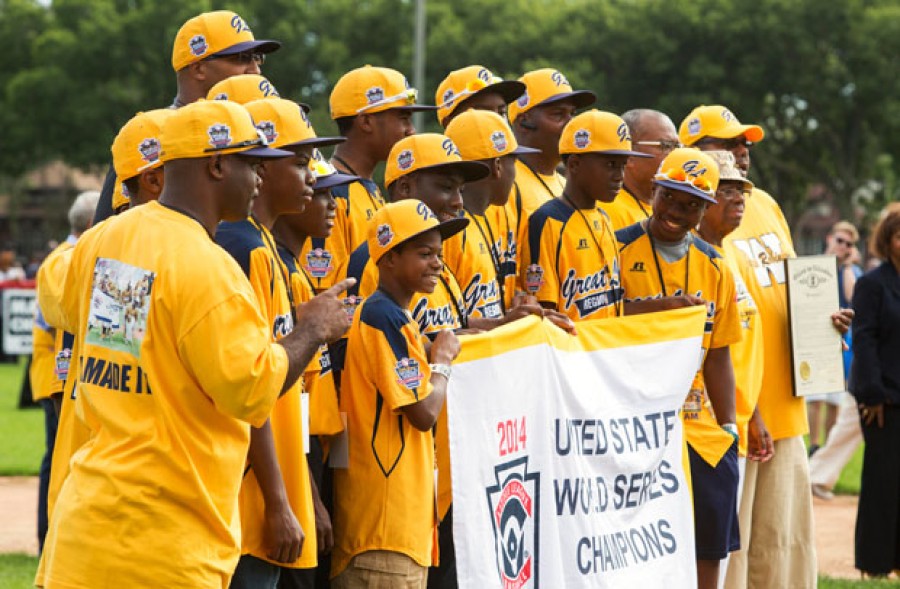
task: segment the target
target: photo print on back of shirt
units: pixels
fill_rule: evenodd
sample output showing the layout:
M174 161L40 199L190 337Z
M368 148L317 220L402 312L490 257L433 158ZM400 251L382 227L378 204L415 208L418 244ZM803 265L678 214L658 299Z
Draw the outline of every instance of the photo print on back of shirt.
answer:
M129 353L136 358L140 357L141 345L145 336L150 303L150 295L155 276L153 272L115 260L104 258L98 258L95 265L86 339L86 343L103 347L112 350Z

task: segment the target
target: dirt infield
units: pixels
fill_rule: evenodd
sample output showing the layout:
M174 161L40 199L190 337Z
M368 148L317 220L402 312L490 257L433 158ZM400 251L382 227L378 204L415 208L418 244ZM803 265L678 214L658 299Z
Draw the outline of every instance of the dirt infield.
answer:
M853 566L853 534L855 525L857 498L853 496L839 496L831 501L814 500L818 557L820 574L836 577L858 579L859 575ZM0 553L22 552L35 555L37 551L35 508L36 509L37 477L0 477L0 549Z

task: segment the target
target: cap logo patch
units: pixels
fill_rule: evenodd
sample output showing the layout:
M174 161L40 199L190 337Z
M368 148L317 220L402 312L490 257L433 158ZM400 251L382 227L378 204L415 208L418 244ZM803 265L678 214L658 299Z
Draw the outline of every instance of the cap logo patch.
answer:
M705 175L708 172L706 167L701 168L699 160L687 160L682 166L682 168L687 175L693 178Z
M228 93L222 92L214 96L213 100L228 100L229 98L227 94Z
M202 35L196 35L189 40L189 45L191 53L195 56L200 56L206 53L208 49L208 45L204 36Z
M264 97L269 97L271 96L278 97L280 96L276 89L272 86L268 80L261 80L258 85L258 88Z
M275 141L279 134L277 133L275 124L271 121L262 121L256 125L257 129L262 132L265 137L267 144L271 144Z
M590 139L591 135L589 131L585 129L581 129L576 131L574 135L574 143L576 148L581 149L585 149L590 143Z
M397 161L398 167L401 171L405 171L410 169L415 161L413 154L411 150L403 150L397 157Z
M507 139L505 133L499 130L491 134L490 139L493 145L494 149L498 152L503 152L507 149L508 145Z
M617 129L617 135L620 143L624 143L626 141L630 141L631 139L628 128L626 123L623 122Z
M543 284L543 270L541 266L537 264L532 264L527 267L526 272L525 284L527 292L534 294L538 292Z
M385 247L394 239L394 235L389 224L382 224L378 226L376 233L376 239L380 247Z
M727 109L723 109L721 113L721 117L727 122L731 122L736 121L736 119L731 111Z
M525 107L529 102L529 98L528 93L526 90L517 100L517 105L520 107Z
M693 117L695 118L690 119L688 123L688 130L689 134L693 136L699 134L701 129L701 120L697 117Z
M245 31L250 32L251 30L244 21L239 15L235 14L232 18L230 22L231 26L238 34Z
M568 86L570 85L567 79L563 74L558 71L554 71L551 76L551 80L558 86L562 86L564 85Z
M142 156L142 159L147 162L154 162L158 161L160 154L160 144L157 138L146 138L139 144L138 149Z
M430 219L436 219L437 217L429 207L423 202L419 202L416 208L416 212L426 221Z
M493 80L493 76L491 72L486 68L482 68L477 74L477 78L482 80L487 84L491 84Z
M379 102L384 99L384 90L380 87L376 86L370 88L365 92L365 96L368 104L371 105Z
M223 148L231 143L231 131L229 126L224 124L214 124L208 128L208 134L210 138L210 144L216 148Z
M455 145L451 139L447 138L442 143L442 148L444 149L447 156L453 156L453 155L461 157L460 153Z

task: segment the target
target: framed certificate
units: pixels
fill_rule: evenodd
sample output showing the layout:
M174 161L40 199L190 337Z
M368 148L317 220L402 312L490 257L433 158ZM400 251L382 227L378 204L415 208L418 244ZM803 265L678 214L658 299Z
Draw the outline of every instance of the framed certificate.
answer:
M837 262L835 255L819 255L786 259L787 295L793 387L794 396L801 396L845 391L841 334L832 325L831 315L839 309Z

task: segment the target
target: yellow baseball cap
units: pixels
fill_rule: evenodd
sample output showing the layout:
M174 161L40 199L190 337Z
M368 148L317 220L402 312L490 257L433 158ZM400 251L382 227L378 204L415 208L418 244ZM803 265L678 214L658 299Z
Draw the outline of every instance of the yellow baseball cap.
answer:
M281 98L266 98L252 101L244 105L253 118L256 126L264 135L269 146L279 148L301 146L311 146L318 147L334 145L345 141L346 137L317 137L312 125L302 107L297 103Z
M203 13L186 21L178 31L173 45L172 64L176 72L193 63L214 56L225 56L250 51L258 53L271 53L280 48L281 43L273 40L256 40L247 23L236 13L224 10Z
M212 87L207 95L208 100L230 100L245 105L249 102L260 99L280 96L274 85L264 76L257 74L241 74L224 79ZM298 103L305 113L309 113L311 108L308 104Z
M436 110L433 106L415 104L418 94L416 89L410 87L405 76L398 71L388 68L367 65L344 74L335 85L330 95L329 104L332 119L356 116L360 114L372 114L391 109L400 109L412 111L427 111Z
M724 180L730 181L741 182L746 190L752 190L754 185L751 181L744 177L738 168L734 156L730 151L721 150L703 151L718 165L719 177L720 182Z
M121 178L117 177L114 186L111 206L113 211L116 212L130 204L131 200L131 196L123 183Z
M464 101L478 94L491 92L499 94L507 104L513 102L525 92L525 86L523 82L510 80L506 81L496 76L488 69L479 65L474 65L452 71L438 86L434 100L437 105L437 117L440 124L445 125L445 121L456 109Z
M157 109L136 114L122 127L112 143L111 149L114 169L118 179L127 180L139 174L144 170L162 165L160 158L161 148L160 134L163 124L175 111L170 109Z
M510 104L508 113L510 121L515 121L518 116L536 106L547 104L566 99L572 99L578 109L584 108L593 104L596 100L596 96L593 92L586 90L574 90L564 75L557 70L548 68L527 72L519 80L526 85L526 91L514 102Z
M406 137L397 142L391 150L387 160L385 172L385 187L389 186L400 177L425 169L449 173L458 173L463 176L465 182L473 182L487 177L491 171L485 164L475 161L464 161L457 147L449 137L441 134L425 133Z
M689 146L706 137L729 139L743 135L751 142L760 142L765 136L764 130L759 125L743 125L728 108L720 105L702 105L695 108L681 123L679 130L679 139L684 145Z
M715 161L703 152L693 148L677 148L668 154L662 162L658 171L653 180L654 184L687 193L712 203L717 202L715 196L719 180L719 168Z
M572 118L562 131L559 143L559 154L600 153L610 155L620 155L636 157L649 158L654 156L632 150L631 136L627 125L621 117L612 113L591 109Z
M481 160L506 156L512 154L517 155L531 153L540 153L538 149L518 145L517 141L506 120L495 112L479 110L469 110L457 116L448 124L445 133L456 145L463 159L468 160Z
M276 158L294 156L292 152L269 148L265 136L256 127L248 110L243 106L231 101L215 101L199 100L174 111L163 123L160 138L162 149L160 160L164 162L179 159L204 158L217 154L228 154L239 153L249 156L264 158Z
M437 229L443 241L463 230L469 223L468 219L460 217L441 222L424 202L414 199L405 199L387 205L376 211L368 226L368 234L367 239L370 259L376 263L389 251L404 242L426 232Z

